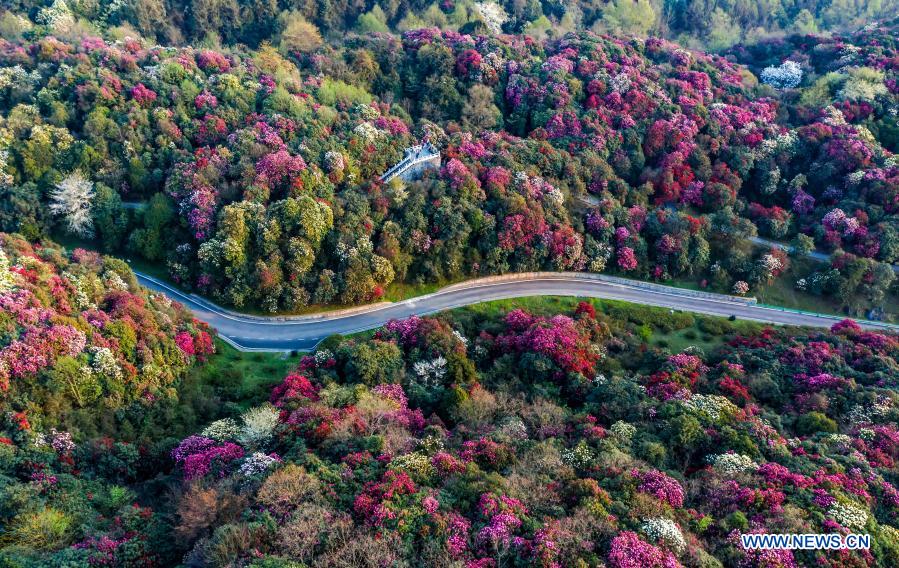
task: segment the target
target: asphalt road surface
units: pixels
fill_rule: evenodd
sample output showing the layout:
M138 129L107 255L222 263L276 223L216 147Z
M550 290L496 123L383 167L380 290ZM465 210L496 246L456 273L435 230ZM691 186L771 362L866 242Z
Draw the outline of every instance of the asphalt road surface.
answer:
M794 312L730 300L725 296L714 299L696 297L675 288L652 289L606 282L570 273L519 280L486 283L474 281L470 284L456 285L428 295L393 303L365 307L348 314L330 314L326 312L307 316L273 317L248 316L226 310L200 297L182 292L149 276L136 272L139 281L143 286L166 295L188 307L197 318L208 323L217 330L220 336L238 349L258 351L310 350L321 340L333 334L346 334L379 327L390 320L428 314L487 301L541 295L603 298L725 317L733 315L737 318L775 324L829 327L842 318L835 316ZM899 326L875 322L859 322L863 327L898 330Z

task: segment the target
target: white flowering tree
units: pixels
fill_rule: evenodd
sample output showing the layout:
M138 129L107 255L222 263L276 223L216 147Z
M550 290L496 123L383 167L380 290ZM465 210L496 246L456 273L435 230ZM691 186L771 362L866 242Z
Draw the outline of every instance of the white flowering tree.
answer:
M478 14L484 23L492 32L497 34L502 32L502 25L507 21L508 17L505 11L498 3L490 1L484 2L476 2L474 6Z
M4 251L0 248L0 295L13 289L16 285L15 274L10 269L10 263L8 258Z
M264 473L280 462L278 458L259 452L254 452L244 460L240 467L240 473L245 476L250 477Z
M732 453L719 454L707 456L707 462L711 464L715 470L724 475L730 477L740 474L754 471L758 469L759 465L748 456L742 454Z
M88 238L93 236L93 220L91 214L92 203L94 195L94 184L79 172L74 172L58 183L50 195L50 210L53 214L64 217L67 229L70 233L83 237Z
M241 433L241 428L233 418L224 418L211 423L201 432L201 436L221 442L230 441L238 439Z
M645 519L641 527L643 531L651 541L665 546L677 554L682 553L686 547L686 543L682 532L677 524L673 521L669 519L660 517Z
M67 30L74 25L75 19L71 9L64 0L56 0L48 7L41 8L37 15L37 22L41 24L45 25L54 31L59 32Z
M240 433L238 437L240 442L245 446L254 447L259 447L265 445L271 438L279 420L279 411L271 405L263 405L249 410L241 416L243 422Z
M867 523L868 519L868 512L865 508L849 503L838 503L833 504L828 511L828 515L841 525L853 531L859 531L863 529Z
M763 69L760 77L763 83L767 84L777 89L790 89L795 88L801 83L803 75L802 69L798 63L793 61L786 61L779 66L770 66Z
M124 377L123 372L116 359L115 355L109 347L95 347L91 349L93 356L92 367L92 371L98 375L119 383Z

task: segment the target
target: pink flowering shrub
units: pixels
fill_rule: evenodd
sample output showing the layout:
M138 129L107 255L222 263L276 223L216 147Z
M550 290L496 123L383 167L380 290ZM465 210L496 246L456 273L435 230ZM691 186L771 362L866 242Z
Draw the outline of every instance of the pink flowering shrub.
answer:
M157 94L145 86L140 82L131 89L131 95L133 100L142 106L149 106L156 100Z
M417 491L416 485L406 473L388 470L379 482L371 482L366 485L362 493L358 494L353 502L353 511L363 519L368 524L379 527L389 523L393 524L399 521L400 516L406 513L404 507L410 496Z
M639 492L651 495L675 508L679 508L683 506L684 500L684 492L682 487L677 481L661 471L653 470L643 473L635 470L630 474L640 482L637 488Z
M310 381L307 377L294 373L286 376L282 383L276 386L272 391L270 400L275 406L280 408L293 401L305 399L312 401L318 400L318 389Z
M631 531L623 531L611 541L611 547L608 557L609 565L614 568L678 568L680 564L674 555L660 548L654 546L639 538L637 534Z
M633 249L626 246L618 248L617 257L617 263L620 268L625 271L631 271L637 268L638 263Z
M171 453L172 458L181 466L185 481L189 481L202 478L209 474L214 473L222 477L226 474L227 468L230 464L244 456L244 449L236 444L229 442L218 444L213 440L199 436L190 436L182 441Z
M504 351L515 351L521 353L535 353L548 357L564 372L572 372L590 376L599 357L590 344L591 339L597 331L591 328L589 322L595 321L589 318L585 320L574 320L568 317L559 315L549 319L533 316L522 310L514 310L505 317L506 332L497 337L497 343Z

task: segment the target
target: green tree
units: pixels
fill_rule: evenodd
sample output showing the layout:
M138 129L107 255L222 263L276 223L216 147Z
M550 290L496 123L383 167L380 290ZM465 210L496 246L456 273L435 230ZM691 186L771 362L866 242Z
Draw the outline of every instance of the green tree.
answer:
M123 205L119 194L104 184L97 184L95 191L92 208L93 224L100 239L104 250L110 251L120 249L128 229L128 215Z
M834 95L840 85L846 81L846 77L843 73L830 72L818 78L810 87L804 88L800 97L800 104L811 107L820 107L825 106L831 103Z
M741 35L740 26L733 19L730 15L719 7L714 10L711 15L709 21L709 29L706 44L707 48L712 51L719 51L730 47L740 41Z
M177 39L178 32L169 23L165 0L133 0L126 5L123 14L137 29L144 37L165 40Z
M156 193L141 212L141 221L142 227L134 231L129 240L129 248L137 252L146 259L152 261L160 260L165 256L170 235L170 226L175 217L175 211L172 203L163 193Z
M352 351L348 365L348 372L359 381L368 385L373 385L397 382L404 365L400 348L394 342L388 342L373 340L359 344Z
M886 95L888 91L884 83L885 73L870 67L857 67L849 70L849 77L838 94L839 99L857 101L872 102L877 97L881 95Z
M832 433L837 432L837 425L835 421L829 418L821 412L813 411L799 417L796 422L795 427L798 434L803 435L811 435L820 432Z
M231 43L237 39L237 31L241 24L241 15L238 0L192 0L190 10L186 10L187 20L187 28L190 36L198 40L209 39L213 37L219 37L227 43Z
M792 255L798 258L806 256L815 249L814 239L806 234L798 233L790 243L791 251Z
M338 291L335 281L335 273L331 270L325 269L319 273L313 296L313 302L317 304L329 304L336 296Z
M652 29L656 22L656 15L650 0L611 0L602 10L602 15L593 28L599 31L607 31L645 36Z
M704 433L701 425L697 419L692 416L682 414L670 420L666 432L669 442L686 454L690 453L704 437Z
M500 110L494 103L494 90L484 84L475 84L468 90L467 103L462 109L462 122L465 129L477 132L487 130L497 126L502 120L502 114Z
M58 360L48 374L52 383L65 392L74 402L79 407L84 407L98 400L102 393L102 387L89 366L71 357L63 357Z
M888 263L896 263L899 259L899 231L894 224L884 224L881 228L879 258L882 261Z
M385 33L389 31L386 15L380 5L375 4L371 10L361 15L357 20L356 26L359 33L380 32Z
M45 208L40 201L40 194L35 183L28 182L20 185L14 185L0 188L0 230L7 232L18 232L30 240L37 240L46 230Z
M307 53L315 50L322 45L323 41L320 33L317 27L313 24L309 22L298 12L287 12L282 17L282 30L279 46L282 53L287 54L294 52Z
M818 25L813 15L809 10L804 8L798 13L794 19L791 27L794 32L801 34L814 34L818 33Z

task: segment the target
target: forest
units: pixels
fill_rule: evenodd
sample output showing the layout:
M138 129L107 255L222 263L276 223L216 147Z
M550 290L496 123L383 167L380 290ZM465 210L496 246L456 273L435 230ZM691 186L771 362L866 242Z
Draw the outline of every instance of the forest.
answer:
M15 269L3 282L19 299L16 307L3 295L7 332L22 336L0 349L6 379L0 391L7 409L0 430L0 565L7 566L518 566L701 567L894 566L899 560L899 493L897 489L899 340L844 320L828 330L780 329L606 301L546 300L482 305L430 317L392 321L378 330L353 337L334 336L243 397L226 384L208 385L202 416L172 399L190 400L191 378L220 363L208 332L163 300L134 291L127 266L89 253L32 248L19 238L3 236L2 250ZM747 551L738 545L741 533L870 533L871 549L861 551ZM76 290L59 284L65 271L78 276Z
M661 35L694 48L721 50L741 42L753 42L787 33L807 34L859 28L872 21L894 17L899 7L895 0L629 0L594 1L524 0L477 1L467 0L148 0L9 0L9 11L43 24L65 18L83 29L99 27L130 29L148 39L168 45L208 42L225 45L243 44L254 48L265 42L275 44L301 37L311 24L320 35L337 39L344 33L399 32L428 27L438 27L470 34L507 33L542 38L586 30L602 33Z
M298 312L309 306L362 303L380 299L396 285L423 286L487 275L536 270L601 271L743 295L764 294L771 285L824 311L861 315L873 308L890 311L896 296L894 263L899 259L897 157L896 21L841 35L794 35L733 46L718 54L691 51L660 37L612 36L579 31L557 39L515 35L473 35L436 27L389 33L350 34L341 43L326 43L312 23L275 45L264 42L257 48L162 47L131 36L113 42L82 34L72 11L69 19L30 27L7 12L8 40L0 40L0 229L30 238L74 238L105 251L144 260L178 284L234 307L269 312ZM441 151L443 167L420 180L382 182L378 179L410 146L426 138ZM808 263L805 254L816 249L830 256L828 263Z
M611 0L607 2L420 0L9 0L0 7L0 568L185 567L711 568L892 567L899 564L899 335L871 319L899 319L899 23L896 0ZM484 302L324 339L309 351L242 351L168 295L139 286L145 275L252 316L300 314L412 297L473 278L536 271L597 273L737 296L834 315L828 328L780 326L602 299L546 296ZM742 547L741 535L778 534L870 534L869 549L761 550ZM440 153L440 165L406 178L380 179L411 147L426 142Z

